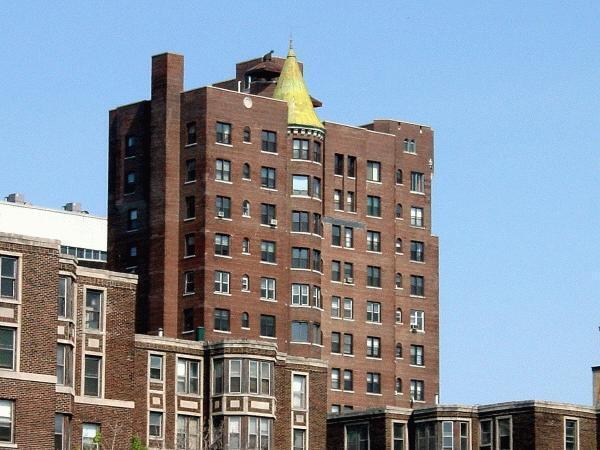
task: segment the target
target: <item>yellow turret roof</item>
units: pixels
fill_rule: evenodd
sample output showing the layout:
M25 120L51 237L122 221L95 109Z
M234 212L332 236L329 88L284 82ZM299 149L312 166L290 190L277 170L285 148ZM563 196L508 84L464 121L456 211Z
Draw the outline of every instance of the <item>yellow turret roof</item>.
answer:
M293 49L291 45L276 86L273 98L286 101L288 102L288 124L323 129L325 128L315 113L311 99L305 84Z

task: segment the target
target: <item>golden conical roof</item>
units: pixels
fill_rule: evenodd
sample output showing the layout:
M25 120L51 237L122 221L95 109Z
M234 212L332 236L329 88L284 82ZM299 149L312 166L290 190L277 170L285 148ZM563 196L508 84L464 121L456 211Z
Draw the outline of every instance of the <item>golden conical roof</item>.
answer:
M273 96L276 99L287 101L288 105L288 124L292 125L323 129L325 128L315 113L312 102L304 81L294 50L290 44L290 48L277 83Z

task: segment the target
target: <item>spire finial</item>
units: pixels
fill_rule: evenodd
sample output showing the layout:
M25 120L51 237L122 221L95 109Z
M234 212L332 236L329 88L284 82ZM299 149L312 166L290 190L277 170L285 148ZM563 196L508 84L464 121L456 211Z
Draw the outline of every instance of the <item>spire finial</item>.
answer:
M287 57L296 56L293 47L293 39L292 34L290 31L289 44L288 52Z

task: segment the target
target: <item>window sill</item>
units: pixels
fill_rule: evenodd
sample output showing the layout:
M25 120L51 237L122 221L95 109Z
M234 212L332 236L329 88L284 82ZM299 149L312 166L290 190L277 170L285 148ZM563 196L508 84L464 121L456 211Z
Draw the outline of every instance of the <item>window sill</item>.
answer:
M251 178L248 178L242 177L242 181L252 181Z
M404 150L403 153L413 155L417 155L417 153L415 152L408 151Z
M216 295L225 296L232 296L232 294L231 293L227 293L214 291L212 292Z
M411 224L410 227L413 228L417 229L421 229L425 230L426 228L427 227L420 225L422 226L416 225Z
M377 219L381 220L383 218L380 216L376 216L368 215L367 213L366 217L372 219Z
M279 265L275 262L264 261L260 261L260 264L270 265L272 266L276 266Z
M190 148L196 146L197 146L197 142L193 142L195 143L189 143L184 146L184 148Z
M310 342L296 341L290 341L291 344L302 345L311 345L311 343Z
M422 299L426 299L426 296L412 294L411 293L409 297L414 298Z
M306 271L310 272L312 270L308 268L299 268L291 267L290 270L297 271Z
M214 181L220 183L232 185L233 183L233 182L226 180L215 179Z
M241 254L244 255L249 256L252 254L248 252L242 252Z
M382 287L372 286L366 286L367 289L371 289L382 290Z
M184 182L184 185L188 185L193 184L197 181L195 179L193 180L189 180Z
M262 186L261 184L260 189L262 190L272 192L278 192L278 189L274 188L266 187L268 186Z
M194 333L194 330L185 330L187 331L182 331L181 333L182 335L186 335Z
M250 330L250 327L241 327L242 330Z
M136 158L136 155L132 155L130 156L126 156L122 159L126 160L130 160Z
M232 256L228 255L224 255L214 254L215 257L220 258L229 259L233 259Z
M416 191L412 191L411 189L410 193L413 194L424 196L425 196L425 192Z
M260 298L261 302L262 301L273 303L277 303L277 300L276 299Z
M375 184L378 185L382 185L382 182L380 181L366 179L367 183Z
M243 144L252 144L252 142L250 141L242 141Z
M276 152L272 152L263 150L259 151L264 154L267 154L276 156L279 154Z
M277 225L273 225L261 223L260 226L263 227L268 228L277 229Z
M295 231L293 230L289 233L294 234L305 235L310 236L311 234L311 233L307 231L308 232L302 231Z
M189 218L185 218L184 217L183 222L190 222L195 220L197 218L195 217L187 217Z
M260 338L268 339L273 340L277 340L277 337L269 336L267 336L259 335Z
M366 395L375 396L382 396L382 394L380 393L376 393L366 392Z
M225 221L231 221L233 220L229 217L223 217L215 216L215 219Z
M366 323L370 325L374 325L381 326L382 324L382 322L366 321Z
M182 258L184 259L188 259L193 258L197 255L194 254L192 255L186 255Z
M219 142L215 142L216 145L218 145L226 147L233 148L233 144L223 143Z
M424 369L427 367L424 365L419 365L411 364L408 366L418 368Z
M252 292L248 289L241 289L241 292L248 293Z
M242 218L245 219L251 219L251 216L246 214L242 214Z
M380 361L383 359L380 357L368 356L364 357L369 360L376 360Z
M227 334L231 334L231 331L221 330L214 330L214 329L212 330L216 333Z
M425 264L425 261L410 260L411 263L421 264Z
M184 297L186 297L191 296L195 294L195 292L185 292L181 295Z
M381 255L382 253L381 251L371 250L366 250L366 253L377 254Z
M298 194L291 194L290 197L293 198L300 198L311 199L312 197L308 195Z

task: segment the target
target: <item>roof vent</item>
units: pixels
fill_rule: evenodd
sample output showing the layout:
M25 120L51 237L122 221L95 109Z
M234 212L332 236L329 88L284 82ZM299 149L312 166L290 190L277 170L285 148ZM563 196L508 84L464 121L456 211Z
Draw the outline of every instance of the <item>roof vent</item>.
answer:
M24 195L20 193L10 193L6 198L7 201L13 203L25 204L26 203Z
M80 203L76 202L69 202L64 205L63 208L65 211L76 212L82 212L81 205Z

